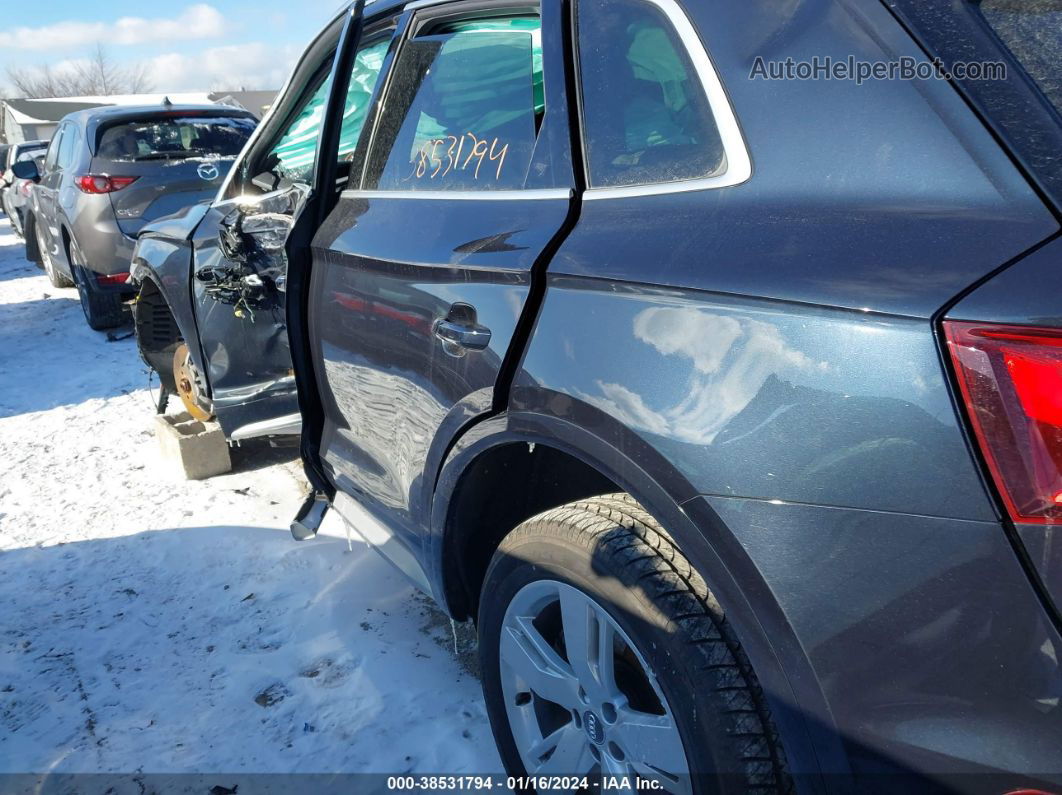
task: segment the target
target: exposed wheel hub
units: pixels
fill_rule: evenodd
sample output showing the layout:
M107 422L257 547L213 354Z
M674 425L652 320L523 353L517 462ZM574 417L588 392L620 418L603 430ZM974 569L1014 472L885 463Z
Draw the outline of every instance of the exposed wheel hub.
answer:
M200 373L191 357L187 344L182 342L175 351L173 362L173 374L177 393L189 414L197 420L204 421L211 419L213 415L209 401L206 396L205 384Z

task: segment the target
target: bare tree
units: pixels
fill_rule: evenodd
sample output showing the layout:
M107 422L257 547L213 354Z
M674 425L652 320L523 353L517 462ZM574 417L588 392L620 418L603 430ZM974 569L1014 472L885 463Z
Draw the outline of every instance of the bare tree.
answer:
M139 63L124 67L116 64L102 45L97 43L95 50L90 57L62 69L47 64L34 68L8 67L7 73L14 95L29 98L39 98L73 96L102 96L127 93L143 93L152 89L144 64Z
M125 71L125 78L126 88L128 93L146 93L152 91L154 86L148 74L148 66L142 62L137 62L127 67Z
M13 88L12 95L33 98L63 96L73 95L77 86L69 73L56 73L51 66L46 65L38 68L28 68L8 67L8 76Z

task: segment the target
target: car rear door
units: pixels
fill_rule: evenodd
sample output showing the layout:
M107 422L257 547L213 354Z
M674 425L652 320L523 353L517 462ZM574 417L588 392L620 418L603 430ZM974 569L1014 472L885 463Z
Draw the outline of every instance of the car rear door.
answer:
M404 19L404 31L374 123L365 162L314 239L307 313L314 370L318 380L323 416L318 460L339 491L353 496L390 531L386 551L399 565L418 544L419 511L432 488L434 466L465 423L489 410L521 319L532 300L532 282L545 265L545 254L568 218L573 183L559 3L534 4L479 1L420 6ZM335 503L341 512L354 505L341 499ZM353 524L367 527L361 514Z

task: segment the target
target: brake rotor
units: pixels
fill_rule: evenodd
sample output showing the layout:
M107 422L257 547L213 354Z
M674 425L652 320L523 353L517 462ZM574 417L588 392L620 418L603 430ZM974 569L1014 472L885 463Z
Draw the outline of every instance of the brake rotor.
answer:
M213 415L206 393L205 383L202 376L191 357L187 344L182 342L175 351L173 362L173 373L177 393L189 414L196 420L205 421L211 419Z

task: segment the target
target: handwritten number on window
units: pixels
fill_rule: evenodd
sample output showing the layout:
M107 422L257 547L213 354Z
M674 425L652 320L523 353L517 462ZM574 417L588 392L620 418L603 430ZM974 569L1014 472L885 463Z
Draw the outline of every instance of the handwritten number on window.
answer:
M472 170L474 179L478 180L485 160L491 163L497 162L494 172L495 181L500 179L509 147L508 143L501 143L496 136L492 139L480 138L470 131L459 137L451 135L441 138L430 139L424 142L415 154L411 171L404 181L426 178L433 181L436 177L443 178L452 172ZM462 159L468 140L467 155ZM484 176L490 175L489 166Z

